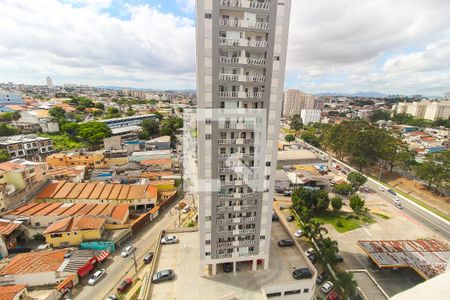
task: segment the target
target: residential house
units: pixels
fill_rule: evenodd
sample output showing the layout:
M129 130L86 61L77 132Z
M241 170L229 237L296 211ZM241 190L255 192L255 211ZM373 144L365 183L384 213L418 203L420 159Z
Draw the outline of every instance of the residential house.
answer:
M47 174L46 175L47 169L45 163L33 162L21 159L16 159L6 162L0 164L0 193L3 194L3 200L0 204L0 210L8 209L20 203L25 201L31 197L48 181Z
M153 159L143 160L139 163L145 168L146 171L167 171L172 169L172 159L168 159L167 158L163 159Z
M3 300L24 300L28 299L28 295L27 286L26 284L22 284L20 285L16 285L0 286L0 299Z
M17 244L17 239L16 241L17 236L21 233L22 223L21 221L15 221L0 219L0 253L2 257L8 256L8 249L15 248Z
M159 150L170 150L171 140L170 136L161 136L145 142L145 144L146 150L150 150L154 149Z
M86 173L86 166L74 166L72 167L54 167L48 170L47 174L49 178L49 179L56 180L63 180L75 183L79 183L83 181Z
M43 233L48 244L52 247L60 247L77 246L82 242L92 240L97 240L101 239L103 231L104 231L105 219L103 218L91 216L77 216L73 217L70 217L59 220L49 226Z
M32 135L20 135L5 137L0 137L0 149L4 149L8 151L12 159L19 158L31 158L35 160L39 160L41 156L54 152L52 140L48 138L40 137L36 135L30 134Z
M106 163L105 158L102 152L87 152L79 151L81 152L63 153L58 153L50 155L46 159L47 164L52 167L58 167L81 166L86 166L92 168L101 168L106 167Z
M39 251L20 254L14 256L11 260L0 272L0 285L19 285L28 284L29 287L36 286L53 285L74 274L67 272L59 271L65 260L65 254L69 251L66 249L60 249L62 250Z
M167 159L171 158L171 151L169 150L155 150L153 151L145 151L133 152L129 157L129 161L134 162L141 162L142 160L159 159Z
M58 122L53 119L49 114L49 110L38 109L40 110L28 110L20 112L21 117L18 121L19 123L28 124L38 124L44 133L52 133L59 132L59 127Z

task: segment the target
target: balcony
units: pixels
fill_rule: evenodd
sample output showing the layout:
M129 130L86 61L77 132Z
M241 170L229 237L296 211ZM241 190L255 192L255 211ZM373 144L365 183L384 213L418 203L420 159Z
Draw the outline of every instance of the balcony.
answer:
M232 256L232 254L231 253L228 253L224 254L220 254L216 256L220 259L227 258L231 258Z
M221 243L217 243L217 247L220 248L232 247L233 246L233 242L219 242Z
M229 224L233 223L233 219L217 219L216 223L219 225L224 224Z
M267 45L267 41L260 41L241 39L221 38L219 38L219 44L225 46L231 46L250 47L265 48Z
M221 129L232 129L251 130L258 130L262 129L262 125L261 124L249 123L223 123L223 122L218 124L220 130Z
M269 23L265 22L250 22L247 20L236 20L220 19L218 23L222 26L233 27L239 27L251 29L256 29L265 30L269 28Z
M256 9L265 10L270 10L270 2L264 2L262 3L254 1L244 0L221 0L221 4L222 6L235 7L239 7Z
M218 95L219 98L233 99L244 98L256 99L260 99L264 97L264 93L262 92L246 92L241 91L237 92L219 92Z
M265 76L261 75L247 75L229 74L219 74L219 80L224 81L228 81L235 82L239 81L240 82L264 82L265 80Z
M254 252L253 251L249 251L247 252L239 252L239 256L250 256L254 255Z
M237 57L232 57L222 56L218 59L220 63L239 64L259 65L265 65L266 63L266 59L264 58L257 58Z

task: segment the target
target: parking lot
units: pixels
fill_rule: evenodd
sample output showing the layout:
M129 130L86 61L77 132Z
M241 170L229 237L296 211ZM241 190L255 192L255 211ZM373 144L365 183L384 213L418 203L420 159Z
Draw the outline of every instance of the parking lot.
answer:
M281 239L288 238L288 234L278 222L274 222L272 228L269 269L264 271L261 264L256 272L251 272L251 264L247 262L237 263L237 273L224 273L220 265L217 268L217 275L212 277L201 277L201 271L199 265L199 247L198 232L185 232L177 234L180 242L176 244L162 246L159 262L156 267L156 271L171 269L175 271L176 276L175 280L152 285L152 299L212 299L234 295L240 299L263 299L261 287L268 287L276 285L294 284L300 284L304 285L306 281L310 282L308 293L314 292L311 289L314 278L307 280L295 280L292 276L292 271L298 268L309 267L302 255L293 247L278 247L277 242ZM287 295L282 299L299 299L297 295Z

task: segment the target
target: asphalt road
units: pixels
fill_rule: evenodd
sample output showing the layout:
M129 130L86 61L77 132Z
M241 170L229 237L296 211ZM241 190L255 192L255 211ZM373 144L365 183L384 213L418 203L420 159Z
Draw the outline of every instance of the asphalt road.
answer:
M88 278L84 278L81 284L77 286L73 293L75 299L86 300L91 300L104 299L109 295L117 293L116 289L118 285L123 279L128 277L135 278L136 275L132 255L127 258L123 258L119 255L123 248L118 249L116 249L115 256L108 259L109 261L106 267L106 275L94 286L88 286L87 283ZM160 231L164 229L173 228L177 220L178 216L177 214L169 214L169 210L165 210L154 222L148 225L148 227L134 238L130 239L130 243L134 243L137 247L136 258L138 269L138 274L143 265L143 257L149 252L154 250L156 246ZM175 205L176 201L172 206Z
M386 187L384 192L379 189L379 184L372 182L369 179L365 185L374 191L384 200L391 203L394 203L393 198L396 197L400 199L402 207L402 211L408 216L427 227L431 230L437 234L450 241L450 226L448 222L433 214L427 211L423 208L413 203L409 200L405 199L400 195L395 196L387 192ZM308 145L309 150L317 153L318 151L313 148L309 145L302 141L299 142ZM326 156L328 159L331 158L329 155L321 151L320 152L321 154Z

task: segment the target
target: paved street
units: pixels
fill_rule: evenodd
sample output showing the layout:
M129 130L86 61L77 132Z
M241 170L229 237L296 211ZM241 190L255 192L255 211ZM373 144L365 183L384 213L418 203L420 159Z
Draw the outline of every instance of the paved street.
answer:
M83 284L78 286L74 292L75 299L85 300L104 299L111 294L116 294L116 288L120 281L127 277L134 277L135 275L133 260L132 256L128 258L122 258L120 255L122 248L116 249L116 255L108 259L109 262L106 268L106 275L94 286L87 286L87 277L82 282ZM142 260L144 255L155 248L161 230L174 227L178 218L178 213L170 214L167 209L160 216L138 235L129 241L134 243L137 247L136 258L138 268L140 268L144 265Z
M450 227L449 222L440 218L435 215L430 213L423 208L416 205L409 200L404 200L401 195L398 195L397 198L401 199L404 214L426 226L434 232L438 234L448 241L450 241ZM386 191L383 192L379 190L379 184L369 181L365 185L376 192L381 198L390 203L393 203L393 195L392 195ZM329 158L331 157L324 152L316 149L307 144L302 141L299 141L308 147L310 151L311 151L325 155Z

